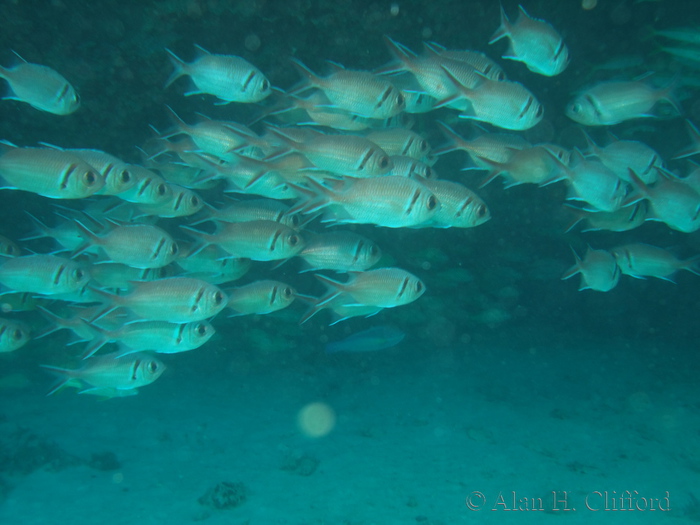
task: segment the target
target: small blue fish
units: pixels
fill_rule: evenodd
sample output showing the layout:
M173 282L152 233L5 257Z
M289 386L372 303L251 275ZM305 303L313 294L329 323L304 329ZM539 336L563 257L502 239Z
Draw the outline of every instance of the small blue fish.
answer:
M400 343L405 338L405 333L393 326L381 325L354 334L342 340L334 342L328 343L325 348L326 353L347 352L370 352L377 351L393 347Z

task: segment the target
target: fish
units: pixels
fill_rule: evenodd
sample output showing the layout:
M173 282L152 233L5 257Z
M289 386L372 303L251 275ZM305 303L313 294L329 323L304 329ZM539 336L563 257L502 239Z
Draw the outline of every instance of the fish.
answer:
M190 235L202 241L204 246L215 244L233 257L250 259L256 261L267 261L287 259L299 253L305 247L305 239L299 232L281 223L265 220L255 220L246 222L232 223L217 223L218 228L215 233L210 234L185 226L181 226Z
M382 268L363 272L350 272L348 281L344 283L320 274L315 274L316 278L326 285L333 294L324 300L328 303L340 294L346 294L351 299L343 304L347 305L372 306L390 308L408 304L418 299L425 291L425 285L417 276L399 268Z
M20 148L6 141L0 141L0 188L28 191L46 197L54 199L80 199L95 194L105 185L104 177L97 172L92 166L70 152L58 150L54 148Z
M126 323L114 330L103 329L93 324L86 323L92 332L94 338L85 346L82 358L87 359L91 357L109 342L117 342L120 347L119 357L143 351L151 351L164 354L171 354L194 350L205 344L216 333L214 328L208 321L200 321L185 323L173 323L165 321L138 320Z
M605 250L596 250L589 247L584 258L582 260L573 248L572 249L575 260L575 264L565 272L561 279L566 280L578 274L582 275L579 291L589 289L601 292L607 292L611 290L618 284L620 277L620 269L617 264L616 259L611 253Z
M157 174L150 170L141 166L132 164L128 166L130 172L136 179L136 183L126 191L120 192L117 196L121 199L128 202L139 204L145 204L162 205L172 199L173 190L166 180Z
M271 94L272 90L270 82L260 70L244 59L238 56L213 54L207 51L200 46L195 45L198 52L197 58L191 63L185 62L166 47L167 52L175 69L166 82L166 88L181 76L189 76L196 88L185 93L186 96L201 94L209 94L218 98L217 104L227 104L232 102L251 103L262 101Z
M298 59L292 57L291 62L306 81L308 86L320 89L329 100L331 108L338 108L365 118L386 119L398 114L405 108L405 101L402 93L391 82L368 71L361 71L349 70L336 63L330 63L334 70L328 77L320 77L315 74Z
M633 170L645 184L654 184L658 179L658 168L664 168L663 160L659 154L649 146L639 141L625 140L619 140L612 135L613 141L606 146L600 147L592 140L588 134L584 133L588 144L589 154L598 158L603 164L614 172L618 178L630 183L629 170Z
M388 156L407 156L419 160L430 157L431 147L429 142L423 137L417 133L407 129L401 128L392 128L388 129L367 131L364 136L379 146Z
M174 323L184 323L204 320L213 317L223 310L228 300L228 296L218 287L205 281L189 277L171 277L154 281L132 282L131 290L123 295L116 295L98 289L92 290L107 302L107 307L96 317L89 320L93 323L119 307L126 308L137 316L154 321L168 321Z
M370 328L353 334L343 340L327 343L325 346L326 353L351 352L373 352L391 348L399 344L404 339L406 334L395 326L385 325Z
M613 212L590 211L586 211L576 207L571 208L578 217L567 229L567 233L580 221L585 219L588 225L582 232L606 230L619 232L632 230L642 225L647 218L648 204L646 200L642 200L632 205L623 207Z
M676 153L673 159L678 159L687 158L695 155L700 154L700 131L690 120L686 119L686 129L687 129L691 139L691 144Z
M98 235L94 233L80 222L76 222L86 242L73 253L74 257L81 253L89 247L98 247L102 249L110 262L121 263L136 268L161 268L173 262L179 256L179 246L165 230L153 225L143 224L135 224L115 225L104 233Z
M31 336L29 328L26 324L13 320L4 318L0 318L0 353L7 353L15 351L27 344L31 340Z
M473 88L468 87L460 83L449 67L442 66L455 88L455 94L438 102L435 107L441 107L449 104L460 98L466 99L468 105L459 116L463 118L488 123L500 128L512 130L526 130L532 128L542 120L544 113L544 108L529 90L520 83L509 81L495 81L485 78L481 84Z
M30 292L42 295L53 295L76 292L85 286L90 278L89 272L82 265L72 260L52 255L34 254L6 259L0 263L0 284L13 291L22 292Z
M187 252L177 260L176 265L185 271L185 276L201 279L216 285L237 280L246 274L249 270L251 266L251 260L243 258L234 258L215 245L210 245L200 249L196 249L193 251Z
M680 260L671 252L659 247L643 243L632 243L613 248L611 251L622 273L629 276L641 279L648 277L653 277L673 282L672 276L679 270L685 270L700 276L700 268L698 264L700 260L700 255L684 260Z
M499 81L507 80L506 74L498 64L482 52L471 50L449 50L435 42L424 42L424 48L438 54L442 57L453 60L461 61L466 63L484 76L492 80Z
M197 193L185 187L175 184L169 184L172 193L169 199L163 202L152 204L143 203L135 205L136 211L132 216L132 220L138 219L143 217L154 216L165 218L185 217L193 215L199 211L204 207L205 203Z
M328 233L323 233L310 236L305 247L298 255L306 264L304 271L317 270L333 270L342 272L367 270L376 264L382 256L382 252L378 245L369 239L356 233L347 231L336 231Z
M374 177L387 174L392 167L389 155L376 144L367 138L351 135L330 135L315 131L308 130L304 138L298 136L293 137L287 129L270 127L269 131L286 145L292 149L301 153L318 168L343 175L358 177Z
M151 281L174 276L176 272L175 266L171 265L155 268L138 268L115 262L99 262L89 266L89 270L92 281L101 287L113 289L128 290L130 281Z
M672 174L659 170L660 174L665 174L654 186L648 186L630 169L630 177L637 192L637 196L632 196L625 204L630 205L643 198L649 202L649 213L647 220L661 221L674 230L689 233L700 230L700 193L682 179L678 179Z
M296 290L290 286L282 282L271 280L261 280L236 288L228 288L225 290L229 297L227 305L227 308L233 312L230 317L243 315L260 314L268 314L285 308L291 304L294 300L296 295Z
M331 311L332 319L331 326L353 317L370 317L385 309L383 307L371 305L357 305L352 297L347 294L338 294L331 291L321 297L315 297L297 293L296 298L310 306L299 321L300 326L306 322L317 313L327 309Z
M323 221L328 222L354 224L372 224L393 228L407 227L423 223L430 219L440 208L440 203L436 196L419 181L401 176L387 176L378 178L358 179L346 177L341 181L326 181L326 186L312 179L308 180L309 188L293 185L297 191L308 199L291 210L309 214L324 210L330 214Z
M673 96L675 81L663 88L655 88L642 81L605 81L594 85L578 94L566 107L565 114L571 119L578 123L589 126L598 126L613 125L632 119L656 116L651 112L660 101L666 101L674 107L678 114L683 113Z
M100 150L88 149L65 149L65 151L72 153L93 167L104 179L104 186L95 193L99 195L117 195L125 192L132 188L137 182L137 178L132 175L129 169L129 165L116 157Z
M80 388L79 394L89 394L103 396L109 398L137 394L139 388L152 383L160 377L166 368L162 362L147 353L130 354L121 358L118 352L88 359L80 368L74 369L63 368L50 365L39 365L44 369L60 378L59 383L46 395L51 395L63 388L68 386Z
M480 185L481 188L499 176L505 176L507 188L522 184L542 184L557 178L561 168L553 157L557 157L562 162L567 164L569 160L569 153L559 146L552 144L540 144L530 147L514 150L507 162L499 163L486 158L479 158L478 163L483 164L490 167L489 174Z
M0 67L0 77L7 81L9 85L9 91L2 99L7 100L15 100L27 103L38 110L58 115L68 115L74 113L80 106L80 99L74 87L61 74L47 66L30 63L25 60L17 53L13 51L20 61L15 66L8 68Z
M289 214L290 206L279 201L271 199L248 199L250 200L233 201L226 207L221 209L208 206L207 209L211 218L221 222L247 222L257 220L266 220L280 223L294 229L298 229L302 223L299 214ZM204 220L212 220L208 218Z
M523 62L530 71L546 76L556 76L565 70L569 63L569 53L561 35L547 22L531 17L525 10L522 5L519 5L519 16L515 23L511 23L501 4L501 24L488 42L492 44L504 38L508 38L510 42L508 49L501 58Z
M396 155L397 156L390 156L393 166L388 175L406 177L421 177L425 179L434 179L438 177L432 167L421 161L408 156Z

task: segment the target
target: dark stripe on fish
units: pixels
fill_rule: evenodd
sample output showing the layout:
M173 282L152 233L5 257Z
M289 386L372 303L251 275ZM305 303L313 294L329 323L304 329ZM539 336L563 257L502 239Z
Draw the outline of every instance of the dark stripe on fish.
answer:
M413 138L409 138L406 142L405 146L403 149L401 153L401 155L406 156L410 148L414 141L414 139Z
M269 249L270 253L275 251L277 241L282 233L282 229L278 229L273 236L270 244Z
M276 298L278 291L278 286L273 286L271 295L270 296L270 301L269 303L272 307L275 303Z
M61 276L65 270L66 269L66 265L65 264L61 264L58 269L54 277L54 281L53 282L54 285L58 285L60 281Z
M137 379L137 372L140 365L142 361L141 359L138 359L133 363L130 376L131 381L136 381Z
M559 44L555 52L554 57L553 57L555 61L557 60L565 48L563 40L560 40Z
M249 74L244 81L242 88L242 91L245 92L249 84L253 79L255 75L255 71L251 70Z
M60 189L65 189L67 188L69 179L73 172L78 168L78 164L70 164L64 172L60 182Z
M397 299L402 297L408 286L409 282L409 278L405 277L404 279L397 295Z
M591 94L587 94L584 98L593 108L597 117L602 117L602 113L597 101L596 100Z
M388 98L393 90L393 86L388 86L380 98L379 102L377 103L376 108L381 108Z
M353 253L352 264L358 263L357 262L362 252L362 250L365 244L364 241L360 240L357 245L354 254Z
M193 312L197 311L199 303L201 300L205 292L205 287L201 287L196 295L191 310Z
M414 193L408 207L407 207L405 215L409 215L412 213L413 209L421 194L421 190L417 189Z
M178 211L185 195L185 192L181 192L178 196L175 202L173 209L174 211Z
M153 179L149 177L145 179L143 184L142 185L139 189L138 194L139 196L143 195L150 184L152 183Z
M534 101L534 97L530 96L528 99L527 103L526 103L524 108L518 116L518 119L521 119L525 115L532 105Z
M372 156L373 152L372 148L368 148L368 149L365 155L361 159L360 163L357 169L359 170L363 170L370 157Z
M58 100L60 100L64 98L66 96L70 89L70 85L67 83L66 83L58 95Z
M2 324L4 325L0 326L0 339L1 339L3 334L4 334L8 327L6 324Z
M178 328L177 335L175 340L178 345L182 343L183 337L183 333L186 326L187 325L183 323L178 326Z
M152 260L156 260L158 257L163 247L166 242L166 238L162 237L156 246L151 258Z

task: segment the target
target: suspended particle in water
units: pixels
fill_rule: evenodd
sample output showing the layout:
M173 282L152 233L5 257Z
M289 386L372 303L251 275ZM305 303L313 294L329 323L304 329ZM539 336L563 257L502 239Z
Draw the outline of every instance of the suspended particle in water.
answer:
M331 407L324 403L320 402L314 402L303 407L298 414L297 420L300 430L306 435L310 437L321 437L329 434L335 425L336 418L335 413Z
M394 3L391 4L390 9L390 15L394 17L398 16L400 9L399 4L394 2Z
M261 46L261 39L255 34L250 34L246 36L244 45L247 50L253 52L258 50Z
M581 5L584 10L590 10L594 9L597 5L597 0L582 0L582 4Z

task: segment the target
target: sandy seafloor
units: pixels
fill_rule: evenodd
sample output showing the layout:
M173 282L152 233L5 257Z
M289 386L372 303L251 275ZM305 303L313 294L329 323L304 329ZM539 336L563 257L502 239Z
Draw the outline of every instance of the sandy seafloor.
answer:
M516 333L500 332L489 342L437 350L412 345L410 337L395 349L373 354L323 355L321 348L310 348L297 360L254 364L256 351L221 342L200 351L219 354L205 363L195 351L177 356L161 379L133 397L105 401L67 391L46 399L42 376L28 372L32 384L2 392L5 430L16 425L51 440L68 453L86 459L93 453L113 452L122 466L105 472L83 465L37 470L28 475L8 478L14 486L0 506L0 521L3 525L62 524L175 524L201 521L211 524L288 524L615 523L692 523L698 520L698 508L691 503L700 483L700 450L698 440L700 396L692 364L696 357L682 348L631 348L620 341L587 338L571 333L539 333L539 340L519 340ZM599 493L628 490L650 499L670 494L670 511L592 511L585 506L603 507ZM306 404L321 401L338 415L334 429L322 438L311 438L301 433L296 416ZM205 507L197 501L211 486L221 481L242 482L248 487L247 501L235 509L219 510ZM547 507L553 491L566 491L571 511L514 511L512 498L543 498ZM301 475L288 467L300 458L315 458L319 463L312 475ZM465 503L468 494L483 493L484 509L471 511Z

